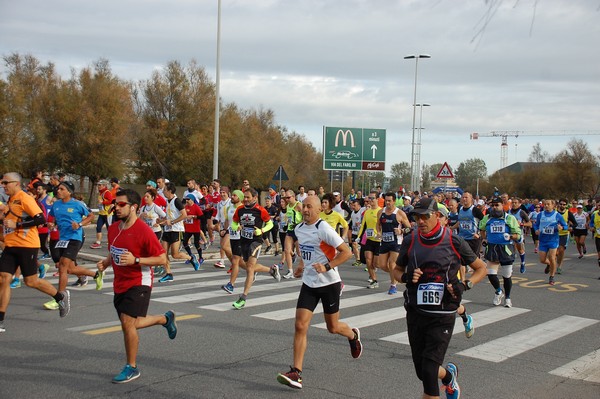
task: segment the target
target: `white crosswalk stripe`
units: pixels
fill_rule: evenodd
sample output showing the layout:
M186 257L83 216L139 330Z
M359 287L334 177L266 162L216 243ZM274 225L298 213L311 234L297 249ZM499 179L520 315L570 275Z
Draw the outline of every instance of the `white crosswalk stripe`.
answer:
M586 355L564 365L551 371L550 374L573 379L578 379L590 382L600 383L600 348Z
M552 320L488 342L460 352L457 354L480 359L492 362L501 362L525 352L531 350L592 325L598 323L597 320L565 315Z
M349 298L343 298L340 303L340 308L341 310L363 305L367 305L394 299L402 299L398 296L388 295L385 293L378 293L374 294L370 294L365 296L360 296ZM275 311L262 313L254 315L252 316L256 317L279 321L289 319L293 319L295 316L295 307ZM314 314L318 314L323 312L322 307L317 307L313 313Z

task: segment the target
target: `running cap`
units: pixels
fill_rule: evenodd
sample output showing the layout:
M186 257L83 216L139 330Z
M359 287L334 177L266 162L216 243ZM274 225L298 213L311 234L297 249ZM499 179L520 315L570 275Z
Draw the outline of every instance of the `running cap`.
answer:
M69 182L70 181L66 181L62 182L58 185L62 185L72 194L74 194L75 189L73 183Z
M583 208L583 205L581 204L579 204L575 207L578 208Z
M117 183L117 184L119 183L119 179L116 177L114 177L110 179L110 182L113 183Z
M109 182L105 179L103 179L97 182L99 183L96 184L100 185L103 185L108 186Z
M449 215L448 209L445 207L439 207L438 211L441 215L442 216L448 218L448 213Z
M493 199L492 197L491 204L500 204L502 203L502 199L498 197L494 197Z
M334 196L339 196L340 194L340 192L336 191L334 192L333 193Z
M414 209L410 212L413 214L431 214L435 212L439 211L437 202L432 198L426 197L428 198L423 198L414 204Z
M154 181L150 180L146 182L146 186L151 186L153 188L157 188L157 184Z
M232 193L232 195L236 195L241 202L244 198L244 193L240 190L234 190Z
M478 200L476 205L480 206L484 206L485 205L485 201L483 199L479 199L481 200Z
M185 199L191 199L196 205L197 203L196 197L193 194L189 194L185 196Z

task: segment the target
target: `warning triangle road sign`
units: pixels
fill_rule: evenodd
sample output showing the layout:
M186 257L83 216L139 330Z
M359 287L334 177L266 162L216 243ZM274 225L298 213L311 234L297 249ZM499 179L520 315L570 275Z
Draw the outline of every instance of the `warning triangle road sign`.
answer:
M437 174L436 177L439 178L454 178L454 176L447 162L444 162L443 166L441 168Z
M280 165L277 170L272 180L277 180L288 181L289 179L282 165Z

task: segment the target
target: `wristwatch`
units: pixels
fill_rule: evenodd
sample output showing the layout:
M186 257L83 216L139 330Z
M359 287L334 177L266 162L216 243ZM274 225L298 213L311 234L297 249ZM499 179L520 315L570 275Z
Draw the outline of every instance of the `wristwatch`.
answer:
M136 265L140 263L140 258L138 257L136 257L134 262L135 262Z
M466 289L466 290L470 290L473 286L473 283L469 280L465 280L463 283Z

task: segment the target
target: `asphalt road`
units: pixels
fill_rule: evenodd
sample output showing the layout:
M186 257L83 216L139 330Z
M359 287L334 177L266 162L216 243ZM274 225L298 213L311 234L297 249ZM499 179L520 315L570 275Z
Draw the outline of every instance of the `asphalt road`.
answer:
M304 388L298 392L276 382L277 372L287 371L292 359L293 320L295 301L300 285L299 280L276 282L268 275L258 277L245 309L237 311L230 306L238 295L229 295L218 288L228 280L225 270L213 268L215 252L211 248L200 271L195 272L190 265L175 264L175 281L165 285L156 283L149 312L157 315L173 308L177 314L179 331L176 340L169 340L165 329L159 326L140 331L140 348L138 363L142 376L129 384L115 385L109 381L125 365L123 340L112 303L112 274L107 275L104 289L98 293L91 285L72 289L72 312L67 318L60 319L57 311L45 311L41 305L48 299L36 291L25 287L14 289L6 318L7 331L0 335L0 398L280 398L295 397L318 398L387 398L393 395L408 398L421 398L422 387L414 372L405 335L406 330L401 295L387 296L386 276L380 272L380 289L366 290L367 273L361 268L343 265L341 271L346 288L343 295L341 315L352 326L360 326L365 351L360 359L351 359L347 339L329 334L323 327L322 313L315 314L311 326L303 374ZM528 271L521 275L516 264L511 309L492 306L493 288L485 281L465 295L467 309L474 317L476 329L472 339L465 338L459 322L445 359L458 364L462 398L596 398L600 396L600 311L598 306L600 275L592 240L588 237L588 254L579 261L573 244L569 245L563 271L554 287L549 286L531 244L527 244ZM81 259L87 267L94 268L93 258L104 255L106 250L92 250L85 246ZM275 261L274 256L265 256L262 263L269 265ZM242 271L238 285L242 284L246 274Z

